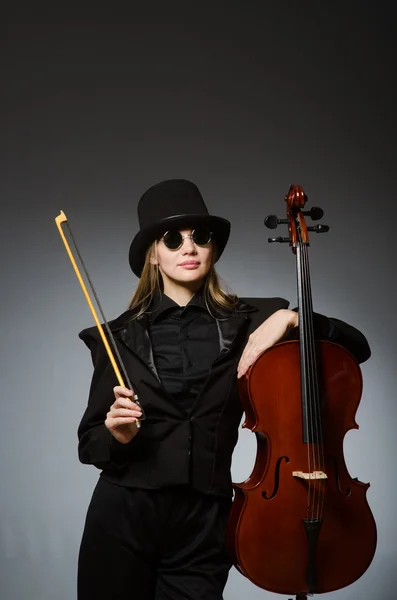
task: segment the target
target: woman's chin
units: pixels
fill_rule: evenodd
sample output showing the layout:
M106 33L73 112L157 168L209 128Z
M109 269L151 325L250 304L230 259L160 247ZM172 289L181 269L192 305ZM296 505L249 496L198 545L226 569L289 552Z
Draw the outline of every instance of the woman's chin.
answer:
M195 270L185 270L181 272L176 273L173 277L168 277L173 281L178 284L187 284L200 283L205 277L206 273L200 269Z

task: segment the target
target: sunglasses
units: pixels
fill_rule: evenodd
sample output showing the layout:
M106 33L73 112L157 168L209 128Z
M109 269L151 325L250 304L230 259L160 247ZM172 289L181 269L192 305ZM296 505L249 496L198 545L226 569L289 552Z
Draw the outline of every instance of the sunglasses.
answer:
M179 230L169 230L158 240L163 242L168 249L175 250L179 249L183 244L184 238L190 238L196 245L200 246L204 246L208 244L211 240L212 232L205 227L200 227L193 230L191 234L183 234L183 236Z

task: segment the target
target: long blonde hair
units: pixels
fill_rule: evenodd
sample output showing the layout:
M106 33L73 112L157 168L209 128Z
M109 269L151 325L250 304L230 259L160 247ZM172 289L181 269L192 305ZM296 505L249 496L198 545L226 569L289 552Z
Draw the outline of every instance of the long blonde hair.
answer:
M150 258L157 242L153 242L146 252L145 261L141 276L134 294L127 308L137 310L132 318L136 318L146 312L147 312L154 297L156 291L163 291L163 280L157 264L151 264ZM216 251L215 245L213 249L210 269L204 279L203 287L204 299L208 310L212 315L212 310L221 310L232 311L237 305L238 301L237 297L229 291L225 291L221 286L219 277L214 267Z

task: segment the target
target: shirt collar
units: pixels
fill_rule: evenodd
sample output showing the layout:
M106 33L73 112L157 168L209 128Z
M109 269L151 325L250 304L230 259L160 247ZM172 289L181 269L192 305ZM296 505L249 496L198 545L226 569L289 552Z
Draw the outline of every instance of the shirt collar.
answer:
M182 307L169 297L162 292L156 291L153 299L152 304L149 310L150 315L150 319L152 323L158 319L164 312L170 309L176 309L174 308L182 309L187 307L194 306L201 308L207 311L207 309L202 288L200 288L187 304L186 307Z

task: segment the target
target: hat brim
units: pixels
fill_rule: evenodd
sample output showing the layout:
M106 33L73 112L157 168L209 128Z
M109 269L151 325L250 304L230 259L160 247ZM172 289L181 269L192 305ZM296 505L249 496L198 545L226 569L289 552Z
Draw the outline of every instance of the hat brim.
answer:
M169 228L188 228L200 225L209 227L213 235L216 247L216 253L215 262L217 262L222 254L230 235L230 230L231 226L229 221L220 217L200 214L196 215L190 214L188 215L176 215L160 220L146 228L139 231L134 238L130 246L129 255L129 263L132 270L136 276L140 277L144 266L146 251L154 241L163 235Z

